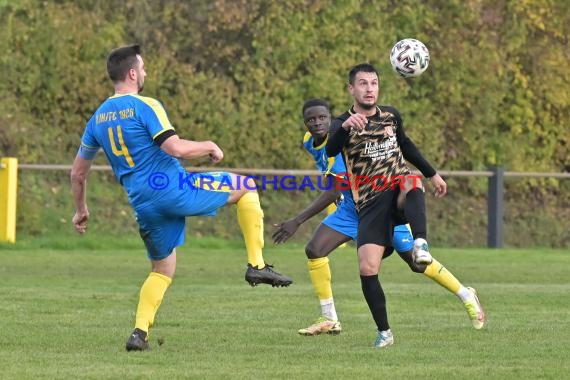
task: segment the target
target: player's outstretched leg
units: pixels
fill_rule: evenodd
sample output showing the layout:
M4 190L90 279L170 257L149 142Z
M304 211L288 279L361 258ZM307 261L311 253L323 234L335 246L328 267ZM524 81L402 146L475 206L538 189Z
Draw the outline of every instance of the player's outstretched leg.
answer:
M255 286L258 284L268 284L275 287L284 286L288 286L293 283L292 279L273 270L273 267L265 263L262 250L264 245L263 211L261 207L258 192L250 189L255 189L255 184L251 178L238 176L231 173L233 186L228 203L236 203L238 223L242 232L246 248L248 260L248 265L245 275L245 279L250 285Z
M428 265L416 263L414 259L414 251L410 243L412 239L410 230L405 225L399 225L394 228L394 235L393 244L400 256L408 265L413 272L418 273L422 273L458 297L462 302L475 329L480 329L485 325L486 317L476 292L473 288L463 286L461 282L435 258L431 258L431 263Z
M464 305L471 320L473 327L478 330L483 328L486 321L486 316L478 297L477 293L475 289L471 287L467 287L467 290L471 293L471 297L465 301L464 300Z
M271 285L274 287L284 287L288 286L292 284L292 280L288 277L281 274L273 270L273 266L265 263L262 269L254 267L249 263L245 275L245 279L252 287L261 284L266 284Z
M463 303L474 328L478 330L482 328L485 323L485 313L477 296L477 292L472 288L463 286L461 282L437 260L433 259L431 264L426 267L423 274L430 278L458 297Z

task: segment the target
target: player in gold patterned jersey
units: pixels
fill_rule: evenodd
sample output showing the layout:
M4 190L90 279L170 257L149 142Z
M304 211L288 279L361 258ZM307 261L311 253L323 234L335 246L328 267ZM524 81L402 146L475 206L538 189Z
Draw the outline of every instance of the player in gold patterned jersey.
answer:
M345 113L331 122L330 135L326 148L327 156L334 157L341 152L347 169L347 177L352 178L351 187L359 217L358 238L357 243L360 275L363 293L378 328L378 333L374 346L380 348L390 346L394 341L387 317L385 296L378 277L382 256L392 240L394 217L398 196L405 197L404 214L410 225L414 239L414 260L418 263L428 264L432 262L427 243L427 226L423 188L406 183L401 192L396 180L410 176L411 172L405 161L408 161L418 168L425 177L429 178L436 191L436 196L441 197L446 194L447 186L443 179L422 155L411 139L406 136L400 114L395 108L377 105L379 86L378 72L371 64L360 64L350 69L348 89L354 100L352 107ZM478 310L474 310L481 327L486 319L478 301Z

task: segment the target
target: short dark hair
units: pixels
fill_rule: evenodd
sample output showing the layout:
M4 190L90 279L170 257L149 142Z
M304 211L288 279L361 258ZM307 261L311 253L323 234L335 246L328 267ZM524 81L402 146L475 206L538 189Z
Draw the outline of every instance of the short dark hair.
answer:
M353 67L350 71L348 77L348 83L352 85L354 84L355 76L356 78L357 73L362 72L371 73L375 73L379 77L378 72L374 66L368 63L362 63Z
M326 108L326 109L330 111L330 107L328 103L324 100L322 99L315 98L305 101L302 110L303 117L304 113L308 108L316 106L322 106Z
M129 70L138 66L138 62L137 55L141 55L141 49L139 44L129 45L130 46L120 47L112 50L107 59L107 71L110 78L114 83L125 80Z

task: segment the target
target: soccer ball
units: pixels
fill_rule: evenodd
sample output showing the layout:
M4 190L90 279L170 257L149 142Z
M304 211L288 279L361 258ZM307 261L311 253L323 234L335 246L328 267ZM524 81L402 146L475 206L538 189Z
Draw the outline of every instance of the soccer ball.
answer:
M390 61L393 69L400 75L404 77L416 77L425 72L428 67L430 58L428 49L426 47L423 43L415 39L407 38L396 43L391 50L390 55Z

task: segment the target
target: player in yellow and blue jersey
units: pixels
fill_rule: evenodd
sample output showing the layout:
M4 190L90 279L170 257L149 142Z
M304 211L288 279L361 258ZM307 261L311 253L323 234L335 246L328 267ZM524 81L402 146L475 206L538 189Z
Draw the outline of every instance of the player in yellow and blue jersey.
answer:
M325 150L331 118L329 104L321 99L310 99L303 104L302 114L307 131L303 140L303 148L312 155L317 168L326 177L325 190L309 206L295 217L282 223L276 224L273 239L275 243L282 243L288 240L297 230L300 225L340 198L336 210L325 218L314 232L305 249L308 260L309 275L321 306L321 316L311 325L298 331L302 335L315 335L323 333L336 334L341 332L341 325L338 319L332 294L331 277L328 255L339 246L348 241L357 239L358 223L358 215L351 191L346 186L346 168L340 154L335 157L328 157ZM433 258L430 264L415 263L413 256L414 239L403 215L396 215L392 245L382 257L387 258L395 249L413 272L422 273L453 293L463 301L475 328L482 327L472 311L482 310L477 299L472 297L472 293L459 282L443 265Z
M262 283L274 286L287 286L293 283L291 279L272 270L272 266L265 263L262 252L263 244L263 214L255 184L252 179L226 172L208 173L187 173L177 160L207 157L215 164L223 159L223 152L213 141L192 141L179 138L170 122L162 105L155 99L139 95L143 88L146 75L139 45L132 45L112 50L107 61L107 70L115 88L115 94L103 102L87 123L71 173L71 184L76 210L73 220L74 227L81 234L86 232L89 213L86 201L86 178L92 162L99 150L103 150L119 182L123 187L135 212L141 235L146 247L152 270L141 288L134 329L126 344L126 350L148 350L148 333L164 295L172 280L176 267L176 247L184 243L185 235L185 217L190 216L214 216L219 208L227 204L236 204L238 221L245 240L248 262L245 278L252 286Z

